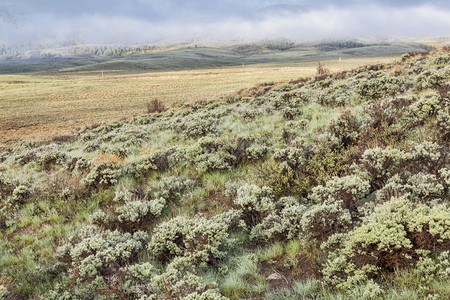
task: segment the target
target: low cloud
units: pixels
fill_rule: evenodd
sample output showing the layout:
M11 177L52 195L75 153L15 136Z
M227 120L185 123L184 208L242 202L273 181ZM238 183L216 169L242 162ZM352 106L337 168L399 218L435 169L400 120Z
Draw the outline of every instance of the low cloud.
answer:
M152 1L138 0L126 2L108 1L94 1L95 5L89 5L91 1L79 0L77 5L63 1L6 1L0 7L0 41L6 44L33 42L63 42L75 40L86 43L114 43L135 44L166 40L209 39L278 39L283 38L299 40L338 38L376 37L381 38L418 38L446 36L450 35L450 8L446 1L393 1L352 1L341 1L338 6L335 1L242 1L224 0L218 4L211 1L164 1L156 0Z

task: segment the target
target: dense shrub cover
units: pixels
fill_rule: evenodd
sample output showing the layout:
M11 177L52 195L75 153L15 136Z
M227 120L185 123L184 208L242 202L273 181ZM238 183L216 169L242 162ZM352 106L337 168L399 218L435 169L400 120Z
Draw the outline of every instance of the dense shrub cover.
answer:
M200 101L159 110L127 120L82 129L70 138L53 142L24 143L0 148L0 299L221 299L449 299L450 212L449 59L448 48L426 54L407 54L400 61L385 65L366 66L338 74L325 74L284 83L268 83L227 95L215 101Z
M450 246L450 211L446 205L429 206L424 204L413 204L405 197L393 199L375 208L374 213L365 218L361 226L346 234L342 241L342 247L330 253L326 266L323 271L326 280L332 284L342 287L348 287L375 277L381 272L415 265L420 258L422 263L424 258L431 254L431 251L448 250Z

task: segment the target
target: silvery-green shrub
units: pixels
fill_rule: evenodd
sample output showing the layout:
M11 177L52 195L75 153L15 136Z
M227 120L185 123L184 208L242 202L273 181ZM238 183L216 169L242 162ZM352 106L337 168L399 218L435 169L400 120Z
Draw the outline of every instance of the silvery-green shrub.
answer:
M151 238L148 248L152 256L159 260L165 261L169 261L176 257L195 257L197 264L205 264L217 259L223 258L225 254L223 247L228 236L228 225L223 222L212 222L204 217L188 218L178 216L157 226Z
M328 259L323 269L324 278L327 283L341 287L349 287L361 282L364 282L385 272L389 272L396 268L415 266L420 253L429 252L429 250L447 250L450 239L450 213L446 205L436 205L431 207L423 203L415 204L405 197L392 199L376 207L374 213L364 219L362 225L347 233L345 237L341 238L342 245L328 255Z
M84 184L89 186L102 187L108 187L116 183L119 176L117 167L115 164L111 163L102 162L101 164L95 165L89 173L83 180Z

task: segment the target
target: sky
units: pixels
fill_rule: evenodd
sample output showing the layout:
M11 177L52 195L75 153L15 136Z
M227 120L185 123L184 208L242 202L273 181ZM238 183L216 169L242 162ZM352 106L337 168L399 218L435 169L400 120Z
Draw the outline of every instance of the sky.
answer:
M303 41L323 39L388 38L424 38L450 36L450 0L422 0L377 1L371 0L286 0L282 1L272 0L135 0L0 0L0 45L16 45L36 43L72 42L100 44L112 43L121 44L140 44L160 41L209 40L227 40L286 39Z

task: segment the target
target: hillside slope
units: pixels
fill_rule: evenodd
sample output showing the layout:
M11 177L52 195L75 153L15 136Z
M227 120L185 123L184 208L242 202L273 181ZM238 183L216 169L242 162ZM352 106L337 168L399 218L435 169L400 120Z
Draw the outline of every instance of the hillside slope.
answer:
M0 157L0 299L275 299L450 299L449 270L450 232L449 189L450 181L450 82L450 53L442 50L428 54L404 55L401 61L386 65L372 65L341 73L301 79L283 84L265 83L215 101L194 103L98 127L83 129L73 136L59 136L51 143L31 143L1 148Z
M315 61L342 58L377 56L400 54L407 52L430 50L430 46L412 42L381 42L366 44L343 46L338 43L328 43L291 45L286 48L280 47L279 43L261 43L238 45L228 45L194 46L188 47L183 45L173 48L166 49L164 48L145 53L134 53L129 55L117 56L94 55L87 52L79 55L44 58L38 56L30 59L3 59L0 55L0 74L7 74L41 72L53 71L62 73L110 71L127 73L131 72L168 71L217 68L231 66L249 65L273 62Z

